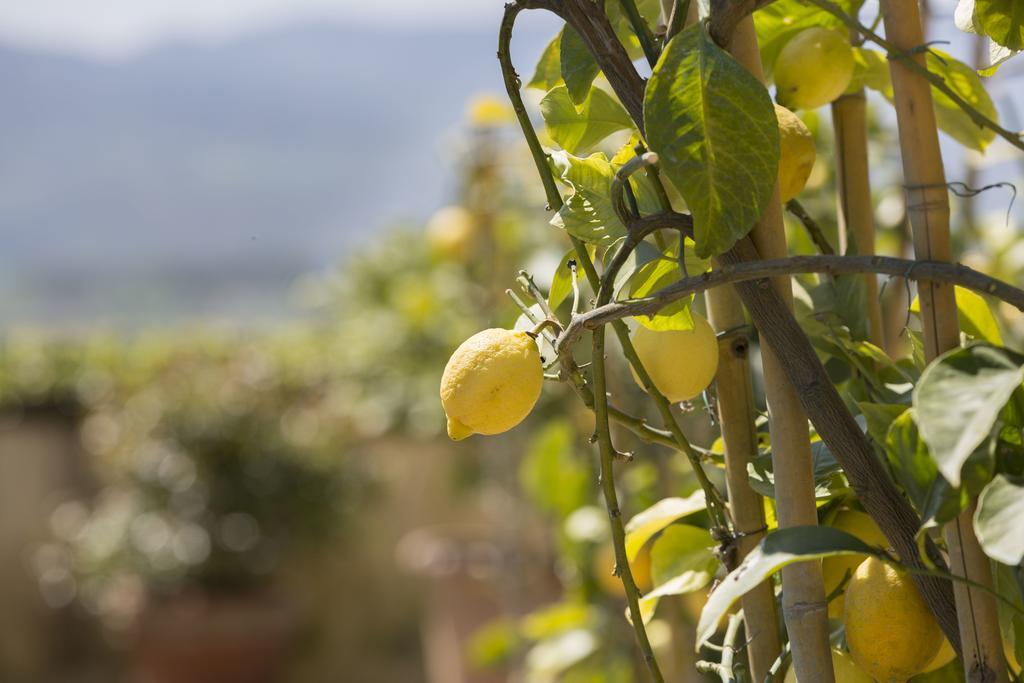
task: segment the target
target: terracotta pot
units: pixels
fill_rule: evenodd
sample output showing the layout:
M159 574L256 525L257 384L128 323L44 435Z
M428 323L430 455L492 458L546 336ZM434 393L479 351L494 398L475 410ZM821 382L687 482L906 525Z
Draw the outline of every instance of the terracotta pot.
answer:
M192 592L153 602L140 618L135 656L136 679L141 683L269 683L279 680L298 625L296 610L292 605L267 591L227 594Z

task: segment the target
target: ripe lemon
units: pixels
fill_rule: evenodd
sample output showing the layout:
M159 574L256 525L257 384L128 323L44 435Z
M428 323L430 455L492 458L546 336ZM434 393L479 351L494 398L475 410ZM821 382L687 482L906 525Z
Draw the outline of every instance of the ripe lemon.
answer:
M850 656L834 647L831 652L833 668L835 676L835 683L873 683L872 678L857 666ZM784 683L797 683L795 668L791 664L784 678Z
M448 434L454 440L460 440L476 433L491 435L504 432L515 426L527 416L539 398L543 381L543 369L536 343L526 332L496 328L478 332L461 344L452 355L445 368L441 379L440 394L446 416Z
M470 255L477 236L477 223L472 213L463 207L459 206L449 206L439 209L429 220L426 227L427 239L431 252L443 258L458 260L466 260Z
M956 654L947 638L943 637L939 651L927 666L921 673L923 674L938 670L946 665L954 659Z
M610 541L600 546L594 555L593 566L594 576L599 586L608 594L621 597L625 597L625 590L620 578L613 573L616 563L614 548ZM649 546L644 546L630 564L631 573L638 589L642 594L652 589L651 559Z
M845 630L850 653L855 662L879 683L903 683L926 668L939 652L943 635L916 587L906 573L873 556L860 564L847 587L845 609Z
M884 548L888 548L888 541L869 515L855 510L845 509L839 512L832 523L832 527L851 534L869 545ZM838 555L823 559L822 568L826 595L830 595L839 586L848 570L852 574L865 559L865 555ZM841 594L829 603L828 617L834 619L842 617L846 597Z
M792 109L814 109L831 102L840 96L847 89L854 71L854 57L852 49L845 34L815 26L800 32L787 43L779 53L774 65L774 77L777 88L777 102Z
M812 134L800 118L786 108L776 104L775 108L780 136L780 154L778 176L781 200L784 204L802 191L813 168L816 158L816 150Z
M694 326L692 330L676 330L656 331L640 325L631 337L639 358L653 380L655 387L673 403L690 400L701 394L713 380L718 366L718 345L714 330L706 319L695 313L692 316ZM634 371L633 376L638 385L642 385Z

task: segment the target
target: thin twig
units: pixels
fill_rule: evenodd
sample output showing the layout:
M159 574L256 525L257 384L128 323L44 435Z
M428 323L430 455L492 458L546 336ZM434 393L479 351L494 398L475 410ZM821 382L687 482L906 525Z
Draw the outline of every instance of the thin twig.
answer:
M659 50L657 46L653 35L649 27L640 14L634 0L619 0L621 6L627 17L640 44L649 65L653 68L657 62L659 55Z
M825 236L820 226L815 220L805 209L799 201L795 199L790 199L785 205L786 209L801 222L808 234L820 253L828 255L832 255L836 253L834 249Z
M738 650L736 643L742 619L741 614L732 614L729 619L723 642L721 659L720 663L701 661L696 662L696 668L699 672L717 675L722 683L736 683L737 679L734 668L735 654Z

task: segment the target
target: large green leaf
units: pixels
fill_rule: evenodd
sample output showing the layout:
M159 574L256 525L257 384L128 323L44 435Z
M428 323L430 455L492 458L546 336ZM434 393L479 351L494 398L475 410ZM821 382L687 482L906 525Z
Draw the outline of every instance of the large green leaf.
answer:
M562 31L548 43L537 63L534 74L526 87L547 91L554 87L563 83L561 72L560 45L562 38Z
M955 15L957 26L964 30L987 36L995 43L1010 50L1024 50L1024 4L1017 0L960 0Z
M564 149L575 154L590 148L611 134L633 126L633 122L623 107L611 96L599 88L592 87L582 102L577 106L570 97L566 86L557 86L550 90L541 101L540 108L549 136Z
M627 556L630 562L634 560L641 549L649 539L666 527L681 518L705 509L706 505L703 491L699 490L685 498L672 497L663 499L631 518L625 526L626 537L625 542Z
M681 193L693 215L697 255L705 258L724 252L750 231L772 196L776 181L779 155L779 133L771 99L761 83L725 51L714 44L701 24L694 24L672 39L661 55L646 89L644 108L647 135L651 148L660 155L662 168Z
M926 369L913 393L913 403L921 435L928 446L941 474L954 486L960 486L962 468L966 460L989 436L1003 408L1024 379L1024 357L1011 351L984 344L975 344L965 348L955 349L939 357Z
M802 526L776 530L766 536L758 546L747 555L743 562L724 579L712 593L702 611L697 628L697 645L698 649L715 633L720 620L737 600L780 569L796 562L814 560L837 554L857 554L879 556L879 550L844 532L827 526Z
M980 543L986 554L993 559L1008 565L1019 565L1024 559L1024 478L997 475L980 494L974 521L974 528Z
M561 76L568 89L568 93L573 102L580 104L584 101L600 69L578 32L567 25L562 31L559 44L559 55Z

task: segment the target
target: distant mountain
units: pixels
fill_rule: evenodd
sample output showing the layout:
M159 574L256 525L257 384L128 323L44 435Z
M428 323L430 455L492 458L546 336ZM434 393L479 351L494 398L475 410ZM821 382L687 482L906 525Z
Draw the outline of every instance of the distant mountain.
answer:
M444 200L453 183L442 147L446 133L458 125L467 97L482 90L503 91L495 52L496 30L395 32L326 24L255 34L223 44L169 44L128 61L109 63L0 47L0 270L0 325L21 321L139 323L193 315L253 318L282 314L289 282L298 274L336 262L348 246L393 220L422 217ZM555 26L533 24L517 35L515 53L527 73Z

